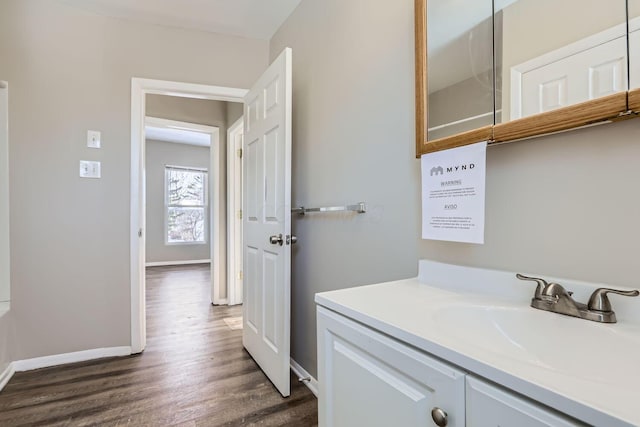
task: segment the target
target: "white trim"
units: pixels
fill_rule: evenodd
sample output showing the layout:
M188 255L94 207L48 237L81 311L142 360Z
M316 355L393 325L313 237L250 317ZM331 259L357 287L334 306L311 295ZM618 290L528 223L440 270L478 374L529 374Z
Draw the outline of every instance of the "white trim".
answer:
M183 265L201 264L211 263L211 259L202 259L200 260L195 260L173 261L168 261L150 262L146 262L145 265L147 267L164 266Z
M236 144L235 137L244 133L244 122L242 116L227 129L227 240L228 244L227 251L227 295L229 305L242 304L242 280L238 275L242 270L242 220L237 214L242 208L242 160L237 154L237 149L243 149L241 139L239 148Z
M145 138L144 131L146 87L150 84L143 81L145 80L133 78L131 92L131 156L130 239L130 275L131 287L130 291L131 307L131 346L133 354L142 352L146 345L145 285L144 269L145 255L145 240L142 234L145 227L145 213L144 206L145 202L144 173L145 169L144 154Z
M220 289L226 281L226 266L221 263L222 254L226 252L226 237L221 231L219 218L224 214L220 210L221 200L223 189L220 185L224 182L220 159L220 142L219 127L211 135L210 160L210 170L215 173L208 173L208 187L211 194L211 200L207 202L207 207L209 215L209 241L211 242L210 251L211 262L210 269L210 275L212 283L210 291L210 299L212 304L220 304L219 299Z
M195 123L180 121L166 119L150 116L145 116L145 133L146 131L146 127L161 128L174 130L187 131L197 133L205 134L209 135L209 139L208 143L190 142L181 141L177 140L173 141L169 139L159 139L159 141L166 142L183 144L206 147L210 147L213 142L212 139L212 132L219 128L216 126L204 125ZM152 137L151 140L155 140Z
M14 375L15 371L13 364L14 363L9 363L7 367L5 369L0 375L0 391L3 389L12 377Z
M217 302L213 303L213 302L210 304L218 306L219 305L228 305L228 299L226 298L222 299L218 299Z
M484 113L474 116L469 117L455 121L432 127L427 129L429 131L434 131L446 128L452 126L468 122L474 120L490 116L494 114L494 110L490 112ZM495 111L495 115L502 112L501 108Z
M210 134L217 126L204 125L195 123L160 118L152 116L145 116L145 123L147 126L168 128L173 129L186 130L190 131Z
M510 120L518 119L522 117L522 79L524 74L560 60L622 37L627 37L627 22L616 25L610 28L536 57L511 67L510 76L511 85L510 90Z
M290 360L291 369L293 372L299 379L304 378L309 378L311 381L302 381L307 387L317 398L319 393L318 385L318 381L313 377L299 364L292 358Z
M214 240L214 237L219 237L220 233L211 233L211 238L207 237L211 228L215 225L212 222L216 215L217 211L213 211L210 215L210 200L215 200L220 195L216 194L209 195L210 190L215 193L216 187L211 185L210 168L215 170L211 172L216 175L214 180L220 180L222 175L220 169L214 161L219 158L219 130L217 127L210 134L212 143L210 150L217 150L216 154L211 152L209 168L199 168L180 166L164 165L164 227L163 231L164 237L164 243L166 246L181 245L207 245L211 244L212 248L219 243ZM170 208L195 208L202 209L205 217L210 217L204 222L203 241L179 241L173 242L169 241L169 212ZM169 175L172 170L178 170L204 175L203 190L203 205L186 206L169 204Z
M203 99L208 99L233 102L244 102L244 97L248 91L243 89L177 82L136 78L132 78L131 89L131 140L130 237L131 323L131 347L132 353L139 353L143 351L146 345L145 288L144 266L145 262L144 233L141 237L137 232L145 230L144 188L144 150L145 98L146 94L155 94ZM219 265L215 272L212 301L217 304L217 291L215 283L217 277L220 283L225 283L226 265ZM220 249L224 250L226 245L225 239L219 239L223 242L212 254L212 268L216 262L220 262ZM220 186L219 182L214 184L214 191ZM215 209L220 207L215 205L211 212ZM217 150L211 149L212 155ZM210 227L212 234L215 227ZM210 180L214 179L210 173ZM217 191L223 191L220 187Z
M128 356L132 354L132 349L128 346L100 348L75 352L59 354L22 360L12 362L12 369L16 372L21 372L66 364L110 357Z
M187 171L192 172L202 172L207 173L209 172L208 168L190 167L180 166L176 165L166 164L165 167L166 168L170 169Z

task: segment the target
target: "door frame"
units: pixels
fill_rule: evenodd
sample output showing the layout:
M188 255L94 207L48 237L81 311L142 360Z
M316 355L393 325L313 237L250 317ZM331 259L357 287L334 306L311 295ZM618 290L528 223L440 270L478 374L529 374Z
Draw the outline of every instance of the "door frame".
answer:
M206 243L210 249L210 256L208 260L204 259L183 262L187 264L210 262L212 266L220 264L220 254L225 245L224 235L220 231L220 223L216 220L222 213L220 208L221 202L221 193L220 188L216 183L221 182L224 173L220 167L220 130L219 126L206 125L160 118L146 115L145 120L145 125L158 128L187 130L209 135L210 139L209 149L210 153L207 171L208 178L207 187L207 203L208 219L205 229L207 237ZM216 292L219 287L220 276L212 272L211 301L214 302L218 295ZM169 264L161 262L154 263L145 262L145 267ZM165 233L168 219L165 206L164 217ZM169 265L183 264L173 262ZM146 244L146 235L142 234L144 239ZM166 244L166 234L164 238Z
M142 352L146 345L145 271L145 227L144 184L145 156L144 131L147 94L153 94L244 103L244 97L249 91L245 89L140 78L133 77L131 83L131 155L130 196L130 256L131 308L131 350L133 354ZM220 267L220 277L225 273L226 265ZM217 256L211 253L212 260ZM225 283L223 278L219 283Z
M237 151L242 149L243 143L240 139L239 146L236 137L242 137L244 130L243 115L238 120L227 128L227 245L227 287L228 305L234 305L241 304L243 300L242 241L242 218L241 214L242 210L242 158Z

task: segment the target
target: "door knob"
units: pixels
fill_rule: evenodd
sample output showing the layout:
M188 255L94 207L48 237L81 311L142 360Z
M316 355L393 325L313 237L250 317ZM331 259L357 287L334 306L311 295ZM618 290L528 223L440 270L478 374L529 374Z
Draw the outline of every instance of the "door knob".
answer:
M297 243L297 237L294 235L290 235L292 236L287 235L286 240L286 245L293 244Z
M448 416L446 412L440 408L436 407L432 409L431 414L433 420L435 424L439 427L443 427L447 426L448 422Z
M284 242L282 234L278 234L280 235L273 235L269 237L269 242L274 245L277 244L281 246L282 246Z

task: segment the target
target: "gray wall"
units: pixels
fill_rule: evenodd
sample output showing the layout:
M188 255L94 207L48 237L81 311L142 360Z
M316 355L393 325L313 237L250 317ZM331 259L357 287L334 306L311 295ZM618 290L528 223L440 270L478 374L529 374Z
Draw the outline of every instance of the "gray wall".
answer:
M215 101L203 99L197 99L160 95L146 95L146 115L148 116L199 124L214 126L226 126L227 120L227 104L238 104L221 101ZM223 132L221 128L221 137Z
M10 82L10 138L12 313L18 337L15 358L20 359L105 347L130 345L130 276L129 235L130 217L130 99L131 77L138 77L248 88L264 70L268 62L268 42L137 23L90 14L57 1L43 0L2 0L0 6L0 78ZM78 163L81 159L102 161L102 180L91 180L78 178ZM102 130L102 150L86 149L87 129Z
M189 244L169 245L165 243L166 236L165 223L165 166L168 165L203 168L208 169L210 174L214 173L210 167L210 148L204 147L159 141L147 140L145 157L146 181L146 262L162 262L196 260L210 259L210 240L208 236L206 244Z
M241 116L242 118L243 112L244 104L240 103L227 102L227 122L228 126L233 125Z
M366 214L317 214L293 218L293 232L300 241L293 249L292 284L292 357L312 374L316 376L316 332L314 293L323 291L413 276L417 274L420 165L415 158L414 139L413 1L361 0L304 0L271 40L270 55L273 60L286 45L293 48L293 89L294 93L292 201L294 205L315 206L348 204L362 201L367 202L369 210Z
M486 245L476 245L420 240L419 161L414 158L413 23L413 1L304 1L270 42L270 55L273 59L286 44L294 49L294 156L293 199L295 204L330 204L362 200L368 201L373 211L357 218L342 216L308 216L294 221L294 232L300 239L294 253L293 269L292 356L312 374L316 373L315 318L313 293L415 275L418 257L464 265L536 272L545 275L601 282L616 286L637 284L636 258L640 250L640 229L635 224L640 216L640 198L636 189L640 171L630 159L640 158L640 120L632 120L488 148Z
M622 285L635 284L634 258L639 252L640 236L635 221L640 214L636 185L640 177L631 160L639 156L640 119L490 148L488 154L486 245L480 246L419 240L419 163L414 157L413 0L303 1L270 43L271 59L287 45L294 48L294 204L340 204L366 200L370 211L364 215L314 215L295 219L293 227L301 242L295 247L293 269L292 356L315 376L316 372L314 292L412 276L421 257L467 265L501 268ZM11 139L12 316L0 318L0 344L12 334L9 321L14 321L19 338L13 357L18 359L129 343L129 80L135 76L249 88L267 64L266 43L133 23L91 15L46 0L3 0L0 6L0 78L11 81ZM100 181L79 180L77 171L80 158L103 160L103 177ZM87 128L103 130L103 149L96 151L83 148Z
M420 250L420 257L458 264L530 272L551 276L602 283L612 286L637 286L637 258L640 253L640 228L636 225L640 214L640 198L637 188L640 177L640 171L631 159L640 159L640 120L630 120L625 122L610 124L488 148L487 161L485 245L476 245L429 241L423 241Z

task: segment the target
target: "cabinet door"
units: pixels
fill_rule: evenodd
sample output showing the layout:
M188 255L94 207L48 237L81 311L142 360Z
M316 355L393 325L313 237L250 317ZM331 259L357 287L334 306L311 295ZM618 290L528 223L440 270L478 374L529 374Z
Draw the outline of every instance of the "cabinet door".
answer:
M545 112L609 95L627 90L626 45L626 36L618 38L565 57L543 65L537 64L535 68L520 73L515 70L511 73L515 81L513 82L511 119L515 119ZM529 61L534 64L541 60ZM533 65L528 65L524 67L533 67Z
M468 375L466 381L466 426L471 427L505 427L509 426L528 427L567 427L584 426L586 425L556 412L528 399L521 397Z
M318 337L319 419L320 426L370 426L434 426L431 415L432 408L439 407L447 413L449 427L464 427L464 373L432 358L380 333L328 310L318 306Z

